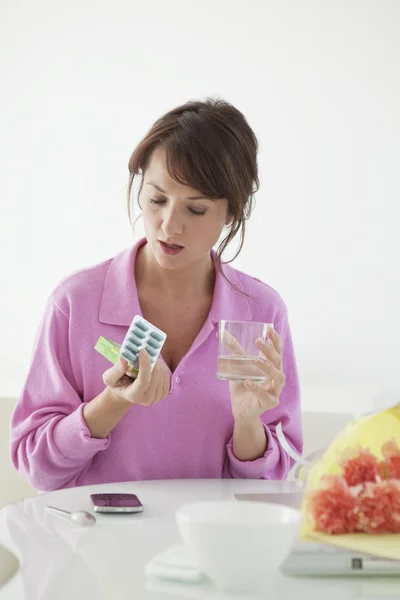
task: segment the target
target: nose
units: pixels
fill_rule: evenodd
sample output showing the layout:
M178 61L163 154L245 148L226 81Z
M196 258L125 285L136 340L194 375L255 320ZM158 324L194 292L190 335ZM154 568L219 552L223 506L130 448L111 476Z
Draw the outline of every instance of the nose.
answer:
M179 213L177 207L169 206L171 207L166 207L163 213L162 228L167 238L182 234L184 228L182 216Z

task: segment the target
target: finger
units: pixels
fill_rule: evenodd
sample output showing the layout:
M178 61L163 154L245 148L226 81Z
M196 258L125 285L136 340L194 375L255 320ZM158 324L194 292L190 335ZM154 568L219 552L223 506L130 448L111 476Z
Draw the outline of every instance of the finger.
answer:
M166 382L164 374L161 370L157 379L157 384L154 395L154 402L157 402L165 398L168 393L170 387L166 385Z
M280 337L273 327L268 328L268 336L269 338L272 342L275 349L278 354L282 355L282 346Z
M111 387L115 387L120 379L125 375L128 366L128 362L124 358L120 357L117 363L103 373L103 381L106 386Z
M169 390L169 383L167 389L166 393L164 395L165 381L165 375L167 375L166 379L169 382L169 377L168 372L163 361L158 358L150 375L150 382L146 390L146 398L143 399L146 406L149 406L157 402L166 396Z
M263 382L257 383L256 381L252 380L245 380L245 385L247 388L251 388L254 392L258 393L260 392L263 394L268 393L274 390L275 385L275 381L272 379L268 379L268 380Z
M285 376L283 372L279 369L268 359L262 356L258 356L254 361L259 367L265 373L272 379L277 383L283 387L285 380Z
M227 345L232 354L241 355L245 355L245 351L244 351L235 337L229 332L225 329L224 328L222 335L222 340L225 345Z
M146 350L142 349L139 353L139 364L138 375L136 381L136 389L139 388L141 392L146 391L149 387L151 380L151 374L152 376L151 367L151 362L150 357Z
M170 388L170 378L169 373L165 368L163 371L163 398L164 398L168 395Z
M256 341L257 346L268 359L280 370L282 369L282 356L276 350L271 340L264 341L260 337Z
M259 407L261 411L269 410L275 408L279 405L279 397L271 393L266 391L274 386L273 380L268 381L263 387L257 383L250 380L246 380L245 383L246 387L250 388L255 396L256 396Z
M265 382L263 382L259 384L262 389L266 392L275 397L279 399L284 383L279 384L273 379L269 379Z
M157 360L154 366L152 374L152 378L156 378L159 379L164 377L165 373L169 374L169 372L165 364L161 359L157 359Z
M160 395L162 394L164 385L164 368L163 363L159 360L157 360L155 365L151 374L151 380L149 385L147 389L148 404L152 404L157 401L161 399Z

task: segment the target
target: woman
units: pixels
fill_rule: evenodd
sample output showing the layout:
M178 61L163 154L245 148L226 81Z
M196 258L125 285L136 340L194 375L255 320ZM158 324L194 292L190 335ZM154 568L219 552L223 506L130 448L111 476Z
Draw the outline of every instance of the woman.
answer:
M285 305L275 290L221 262L221 252L239 231L243 240L245 221L250 214L253 195L258 186L256 137L242 114L225 101L188 102L161 117L133 153L129 163L131 189L136 177L141 178L139 201L143 213L145 238L110 260L78 272L64 280L52 293L43 319L23 392L13 415L11 448L14 465L33 486L43 491L81 485L132 480L182 478L249 478L284 479L292 463L277 441L274 427L281 421L286 438L297 452L301 452L302 441L298 378ZM267 343L257 342L266 359L260 366L268 376L266 384L223 382L216 378L217 324L219 319L273 322L274 326ZM127 364L123 359L109 369L108 361L93 349L100 334L120 344L135 314L139 314L167 333L167 341L152 373L147 352L141 353L137 380L125 376ZM225 229L227 234L217 253L212 249Z

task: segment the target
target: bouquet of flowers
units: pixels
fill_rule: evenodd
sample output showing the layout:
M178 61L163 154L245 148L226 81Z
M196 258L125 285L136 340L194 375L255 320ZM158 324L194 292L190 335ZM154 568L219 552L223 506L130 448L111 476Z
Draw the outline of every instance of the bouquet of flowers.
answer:
M343 540L343 544L348 544L346 534L356 534L356 538L368 534L400 534L400 403L385 410L369 415L365 415L353 421L336 437L320 459L310 468L305 486L302 511L303 515L303 535ZM396 553L400 552L400 537L399 547Z
M361 532L373 534L384 533L400 533L400 449L394 439L383 444L381 449L382 459L380 460L369 450L361 447L345 450L338 462L342 473L335 475L325 475L321 477L319 488L308 492L305 497L307 518L311 527L318 531L329 534L341 534Z

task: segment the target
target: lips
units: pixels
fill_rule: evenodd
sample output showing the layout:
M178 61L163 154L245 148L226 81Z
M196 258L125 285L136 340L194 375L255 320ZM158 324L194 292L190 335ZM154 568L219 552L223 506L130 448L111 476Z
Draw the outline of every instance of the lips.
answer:
M160 241L160 243L167 247L172 249L176 249L183 248L183 246L178 244L165 242L164 241Z
M175 255L180 253L184 248L183 246L176 244L167 243L162 241L159 241L162 250L165 254L170 255Z

